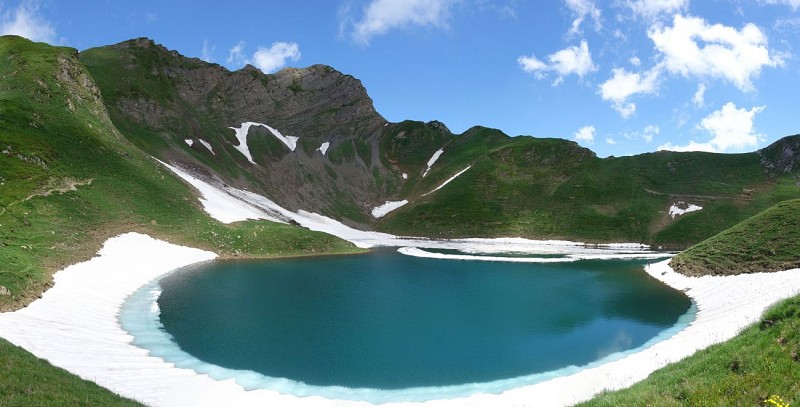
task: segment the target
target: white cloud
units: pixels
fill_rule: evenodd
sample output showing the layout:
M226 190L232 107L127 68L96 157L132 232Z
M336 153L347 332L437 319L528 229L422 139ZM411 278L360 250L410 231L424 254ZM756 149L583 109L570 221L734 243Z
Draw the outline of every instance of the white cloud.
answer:
M289 61L298 61L301 57L299 46L293 42L275 42L268 48L260 46L250 59L246 56L244 42L241 41L230 49L228 57L226 61L228 65L237 68L247 64L252 64L265 73L271 73L284 66Z
M286 65L287 61L298 61L301 57L299 46L295 43L279 42L274 42L270 48L259 47L257 51L253 55L253 64L258 68L265 73L270 73Z
M584 126L575 132L574 136L576 141L582 141L586 142L590 144L594 142L594 138L595 136L596 130L594 126Z
M653 141L654 136L658 135L660 132L660 128L657 126L651 125L647 125L649 126L646 126L642 133L642 139L649 143Z
M565 4L573 13L577 17L573 21L570 29L568 33L570 35L577 35L581 33L580 27L587 16L594 19L595 29L599 31L602 27L601 20L601 10L595 5L593 0L565 0Z
M229 50L229 54L226 62L230 65L241 66L249 62L248 61L244 53L244 42L240 41L233 47Z
M217 46L213 46L209 45L208 41L204 40L202 48L201 56L200 60L201 59L207 62L212 63L214 62L214 58L213 54L214 54L216 47Z
M618 111L623 118L628 118L636 111L636 105L628 100L631 97L638 94L652 94L657 91L659 74L659 69L655 68L642 74L638 73L629 72L622 68L616 68L612 70L614 76L599 86L602 99L608 101L612 102L614 109Z
M344 31L347 26L352 24L351 38L358 44L367 45L373 37L387 34L392 29L411 27L431 27L440 28L447 27L451 8L457 0L373 0L364 8L362 18L358 21L344 21L349 18L351 5L348 1L340 11L340 20L343 20L340 27L340 31Z
M783 56L770 52L766 35L754 24L747 24L740 30L719 24L709 25L701 18L675 15L672 27L664 27L654 26L649 30L648 34L663 59L662 64L669 72L686 76L721 78L729 81L743 91L749 91L753 89L752 79L758 76L763 67L775 67L783 64Z
M40 42L55 43L56 39L56 32L51 23L38 14L38 7L36 3L32 1L22 1L16 9L6 11L0 15L0 35L16 35L24 37L30 40Z
M746 148L752 148L757 146L765 137L755 131L753 121L756 114L764 110L766 106L757 106L748 110L744 108L737 108L733 102L728 102L721 109L710 114L697 125L697 129L707 131L712 137L708 142L697 142L693 140L684 146L677 146L670 143L659 146L658 150L727 152L731 150L740 151Z
M704 94L705 96L706 87L703 83L699 84L697 90L694 95L692 101L695 107L700 108L704 107L705 105Z
M793 11L797 11L800 6L800 0L760 0L761 3L777 5L786 5L791 7Z
M606 141L606 143L610 145L614 145L617 144L615 140L613 138L609 137L607 137L605 141Z
M552 85L558 85L563 81L563 77L571 74L575 74L581 78L588 73L598 69L594 64L587 43L584 39L579 46L571 46L556 52L547 57L548 63L543 62L533 55L531 56L520 56L517 61L523 71L535 74L538 79L544 79L548 71L552 71L557 72L558 76Z
M687 9L689 4L689 0L627 0L623 3L633 12L634 16L650 21L666 15L671 16Z
M630 61L631 65L638 67L641 65L641 60L636 56L632 56L634 57L631 57L629 61Z

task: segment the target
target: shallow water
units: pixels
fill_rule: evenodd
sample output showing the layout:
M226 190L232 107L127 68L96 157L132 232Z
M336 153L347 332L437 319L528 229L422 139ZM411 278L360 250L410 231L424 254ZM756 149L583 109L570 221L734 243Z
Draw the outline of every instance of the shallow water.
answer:
M239 382L249 388L276 387L276 378L288 378L291 384L278 386L291 393L313 394L316 386L393 389L423 388L507 381L590 363L641 346L675 325L691 306L688 298L644 274L641 261L582 261L566 264L529 264L458 261L417 258L381 250L365 255L254 262L213 262L171 274L159 282L162 291L157 303L164 331L152 334L170 337L183 350L178 357L168 344L148 345L146 335L135 335L145 347L177 360L196 359L188 367L215 372L221 379L239 376ZM481 387L473 385L461 390L474 391ZM143 317L124 317L129 323ZM149 330L159 330L157 322Z

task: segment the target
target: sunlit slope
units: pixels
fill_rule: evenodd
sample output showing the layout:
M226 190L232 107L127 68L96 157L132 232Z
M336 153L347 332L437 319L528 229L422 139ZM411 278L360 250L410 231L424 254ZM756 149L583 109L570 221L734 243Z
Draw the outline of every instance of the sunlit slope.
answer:
M789 200L780 203L720 233L689 248L674 258L670 264L675 270L687 275L732 275L745 273L768 272L798 268L800 267L800 200Z
M50 274L61 267L91 257L105 239L122 232L140 231L175 242L203 247L228 256L267 256L308 252L353 250L351 245L333 237L290 226L264 222L246 222L229 227L211 219L200 209L193 191L147 155L123 138L108 118L100 92L72 49L31 42L18 36L0 37L0 184L0 285L10 290L10 295L0 295L0 310L16 308L36 298L50 283Z
M380 230L401 234L449 237L468 236L518 236L580 240L592 242L625 241L643 242L673 248L686 247L729 227L780 201L800 196L800 189L796 184L797 168L774 167L774 150L786 147L798 151L800 136L789 137L759 152L743 154L729 154L661 152L625 157L599 159L591 151L567 140L524 137L508 137L496 130L477 127L442 143L444 151L428 175L405 190L412 203L389 214L377 225ZM423 197L437 185L470 165L472 167L439 191ZM703 210L671 216L670 209L673 205L684 208L690 204L700 206Z

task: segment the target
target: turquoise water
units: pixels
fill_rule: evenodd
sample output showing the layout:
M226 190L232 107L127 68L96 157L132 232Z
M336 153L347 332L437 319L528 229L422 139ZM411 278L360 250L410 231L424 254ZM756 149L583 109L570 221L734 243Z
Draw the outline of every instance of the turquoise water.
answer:
M171 274L155 284L160 286L160 323L137 327L135 322L145 318L126 306L121 317L124 326L135 335L140 345L169 360L222 379L234 377L247 388L269 387L296 394L320 394L334 388L333 396L349 398L348 389L387 389L389 396L381 397L355 392L353 398L375 401L430 399L446 394L462 395L477 391L498 391L573 371L577 368L613 358L675 332L691 320L690 299L646 275L640 261L584 261L561 264L534 264L444 260L409 257L390 251L380 251L364 255L253 262L213 262ZM157 288L140 289L143 304ZM413 396L399 397L409 388L416 389Z

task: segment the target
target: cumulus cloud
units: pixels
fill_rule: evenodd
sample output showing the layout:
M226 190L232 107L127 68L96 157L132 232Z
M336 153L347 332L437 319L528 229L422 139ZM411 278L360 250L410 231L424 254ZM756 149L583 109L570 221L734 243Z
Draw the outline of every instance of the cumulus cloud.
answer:
M0 15L0 35L16 35L24 37L30 40L40 42L55 43L56 39L56 32L51 23L38 14L38 7L36 3L31 1L23 1L14 9L7 10ZM0 12L2 12L2 6L0 3Z
M652 94L656 92L658 87L658 81L660 72L658 68L642 73L629 72L622 68L616 68L612 70L613 76L608 80L600 85L600 93L603 100L611 102L614 108L624 119L629 117L635 112L636 108L635 103L629 101L630 97L640 94Z
M759 76L762 68L782 66L784 57L769 50L767 37L755 24L747 24L740 30L719 24L710 25L701 18L675 15L672 27L654 26L647 32L663 60L662 64L670 73L701 78L720 78L725 79L744 91L754 90L752 80Z
M372 0L363 9L363 16L357 21L351 20L350 13L352 2L347 2L340 11L340 31L351 29L350 35L355 42L362 45L368 45L373 37L387 34L390 30L411 27L429 27L440 28L447 27L450 16L450 10L457 0Z
M568 33L570 35L576 35L581 33L580 27L587 17L592 18L594 22L596 31L602 29L601 18L601 10L595 5L593 0L565 0L565 4L573 13L576 17L573 21L570 29Z
M226 62L235 67L239 67L248 64L252 64L265 73L271 73L283 67L290 61L298 61L301 57L299 45L293 42L274 42L269 48L263 47L258 47L257 51L249 58L245 54L245 43L241 41L231 48Z
M539 79L543 79L547 77L547 73L551 71L557 73L557 78L552 85L558 85L563 81L563 77L571 74L575 74L581 78L588 73L598 70L594 64L587 43L584 39L579 46L571 46L556 52L547 57L547 63L540 60L534 55L530 56L520 56L517 61L521 68L526 72L532 73Z
M705 131L711 135L711 139L705 142L690 141L687 145L680 146L669 143L659 146L658 150L724 152L733 151L741 151L746 148L754 148L764 139L763 135L756 132L753 123L755 115L764 110L766 106L757 106L750 109L739 108L732 102L728 102L719 110L712 113L706 117L697 125L697 129Z
M689 0L625 0L624 5L632 11L634 16L646 20L654 20L664 16L671 16L687 9L689 4Z
M607 137L605 141L606 141L607 144L611 145L615 145L617 144L615 140L613 138L609 137Z
M586 142L592 144L594 141L596 130L594 126L584 126L575 132L574 136L575 140L580 141Z
M265 73L271 73L286 65L288 61L298 61L301 57L299 46L295 43L279 42L274 42L269 48L259 47L257 51L253 54L253 64L258 68Z

